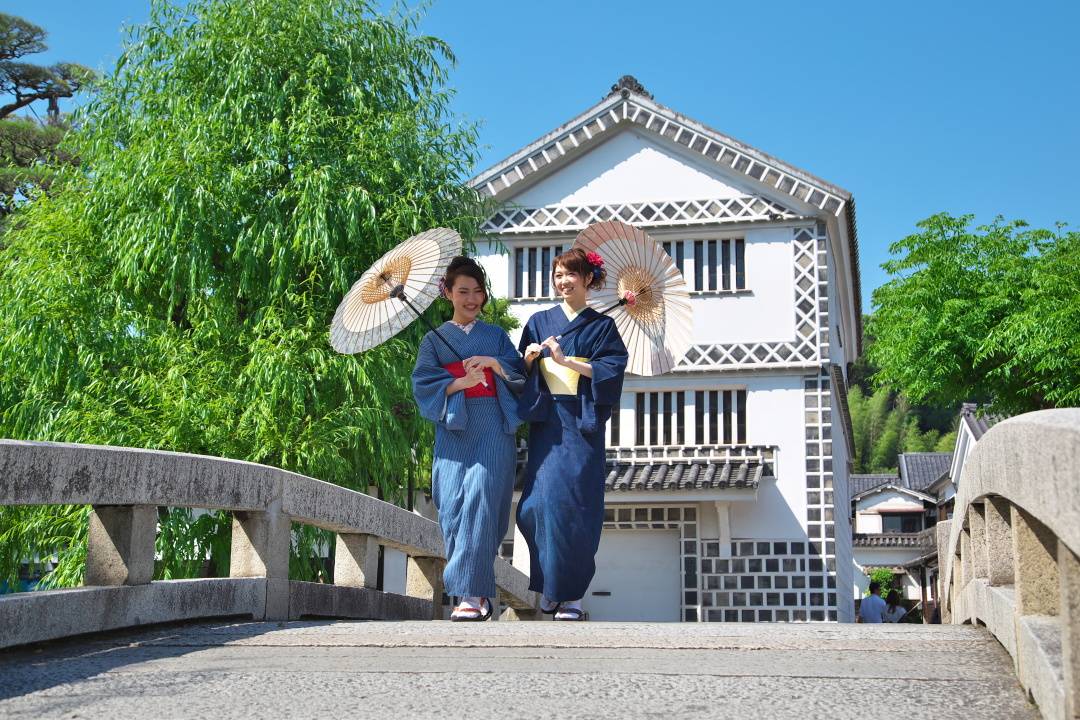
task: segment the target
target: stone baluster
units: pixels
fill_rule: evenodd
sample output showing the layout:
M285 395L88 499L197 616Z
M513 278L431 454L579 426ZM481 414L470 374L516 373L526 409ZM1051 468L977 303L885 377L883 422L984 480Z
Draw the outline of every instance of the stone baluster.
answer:
M369 534L351 534L341 533L337 535L335 554L334 583L339 586L358 588L378 589L377 575L378 571L379 545L377 537Z
M261 577L266 579L266 599L263 618L267 620L285 620L289 618L289 558L291 539L291 525L289 517L280 511L280 501L276 501L266 512L237 512L233 514L230 576L234 578Z
M157 507L152 505L94 505L89 521L86 566L84 583L89 586L140 585L150 583L154 572Z
M431 601L433 606L432 619L442 619L443 611L442 598L444 590L443 586L442 575L445 565L445 559L433 557L415 557L409 556L406 574L406 594L411 597L419 598Z

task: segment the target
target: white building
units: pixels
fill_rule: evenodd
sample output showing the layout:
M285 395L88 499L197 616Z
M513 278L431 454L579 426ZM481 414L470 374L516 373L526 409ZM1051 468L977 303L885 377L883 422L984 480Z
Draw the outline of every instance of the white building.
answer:
M850 431L846 411L845 369L859 354L861 307L854 208L852 194L656 103L634 78L623 77L599 103L472 179L471 185L498 204L478 250L496 295L513 298L512 312L523 321L554 303L549 276L550 258L572 245L577 234L590 223L616 218L642 228L665 247L682 270L690 288L694 312L694 344L674 372L657 378L627 377L621 407L609 426L609 465L606 520L595 579L583 603L592 618L704 621L849 621L853 620L851 534L847 483ZM515 565L529 571L524 541L512 543Z

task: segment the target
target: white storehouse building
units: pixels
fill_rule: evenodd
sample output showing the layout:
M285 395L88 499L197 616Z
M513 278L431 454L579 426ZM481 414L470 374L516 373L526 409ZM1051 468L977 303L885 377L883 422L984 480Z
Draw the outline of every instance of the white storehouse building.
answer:
M634 78L624 76L599 103L474 178L470 184L497 204L478 249L496 295L512 298L512 312L522 321L555 303L549 276L550 258L572 245L577 234L590 223L616 218L644 229L667 249L686 277L694 307L694 344L675 371L659 377L627 377L620 408L610 423L605 528L598 556L598 571L583 604L592 619L715 621L853 621L852 558L848 481L850 426L846 411L846 367L859 355L861 308L854 203L848 192L658 104ZM527 547L508 536L505 551L527 572Z

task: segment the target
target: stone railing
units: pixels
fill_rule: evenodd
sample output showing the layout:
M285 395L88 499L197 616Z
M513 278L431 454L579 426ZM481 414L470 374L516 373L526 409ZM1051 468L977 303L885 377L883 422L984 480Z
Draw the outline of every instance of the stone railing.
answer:
M437 523L369 496L297 474L258 464L196 455L114 447L0 440L0 505L87 504L93 507L90 521L84 587L0 595L0 648L126 626L218 616L243 616L277 621L306 616L381 619L432 619L442 617L444 546ZM153 581L158 506L222 509L233 513L230 578ZM289 581L288 570L293 521L336 532L334 584ZM499 558L495 561L499 600L509 608L506 618L535 618L538 597L528 589L528 577ZM377 587L379 545L399 550L407 555L406 594L385 593Z
M987 431L967 457L958 486L953 519L937 525L943 621L984 624L1011 654L1019 680L1046 718L1080 718L1080 480L1080 408L1033 412L1004 421Z

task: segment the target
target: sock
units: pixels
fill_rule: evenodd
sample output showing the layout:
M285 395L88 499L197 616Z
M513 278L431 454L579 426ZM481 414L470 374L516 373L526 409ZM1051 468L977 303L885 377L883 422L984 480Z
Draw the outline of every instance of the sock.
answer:
M563 602L559 612L556 613L556 617L575 618L576 613L564 612L566 610L570 610L574 609L580 611L582 610L581 605L581 599L571 601L567 601Z

